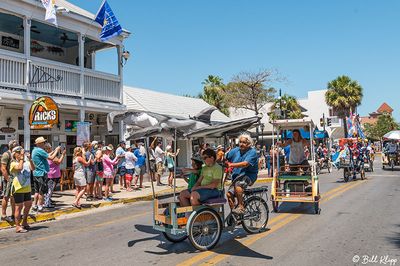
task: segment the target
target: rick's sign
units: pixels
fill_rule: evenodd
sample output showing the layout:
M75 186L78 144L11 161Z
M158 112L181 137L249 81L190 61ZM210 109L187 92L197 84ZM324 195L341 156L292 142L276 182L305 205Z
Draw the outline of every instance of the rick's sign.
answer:
M29 116L29 120L31 129L46 129L51 128L59 123L59 111L57 105L52 98L44 96L39 98L35 100L30 109Z

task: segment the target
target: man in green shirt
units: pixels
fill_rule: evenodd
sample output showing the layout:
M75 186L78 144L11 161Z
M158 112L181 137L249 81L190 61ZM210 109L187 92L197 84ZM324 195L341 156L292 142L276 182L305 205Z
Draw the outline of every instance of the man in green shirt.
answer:
M216 154L214 150L210 149L205 149L202 154L202 158L205 165L202 168L200 177L195 184L191 190L190 199L183 202L182 206L187 206L191 205L194 206L199 205L203 202L209 199L213 198L217 198L221 196L222 183L223 171L221 166L216 163Z

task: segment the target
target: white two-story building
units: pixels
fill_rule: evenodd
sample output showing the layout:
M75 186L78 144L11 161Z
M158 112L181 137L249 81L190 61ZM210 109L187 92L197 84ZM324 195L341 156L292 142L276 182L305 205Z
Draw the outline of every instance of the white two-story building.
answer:
M113 131L109 133L105 125L106 115L112 111L124 110L123 99L123 56L126 55L123 44L124 39L131 34L124 29L123 34L106 42L101 42L99 38L101 27L94 20L95 15L64 0L56 0L56 5L60 7L57 13L58 27L45 21L45 10L39 0L0 0L0 144L5 144L9 138L17 138L29 151L36 136L43 136L54 145L65 144L69 155L67 165L71 165L71 152L76 143L76 121L91 121L90 131L91 139L103 140L109 143L117 144L123 133L121 125L116 124ZM29 110L34 100L41 96L50 96L57 104L59 108L59 124L48 130L31 130L29 126ZM115 74L101 72L96 70L96 54L111 50L115 51Z

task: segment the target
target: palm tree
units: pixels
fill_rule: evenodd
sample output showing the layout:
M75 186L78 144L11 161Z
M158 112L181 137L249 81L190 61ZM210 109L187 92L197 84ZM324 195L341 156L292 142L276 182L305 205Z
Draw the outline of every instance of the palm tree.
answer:
M347 76L343 75L333 80L328 83L327 88L328 89L325 95L326 102L333 110L339 117L343 119L343 123L345 135L346 137L347 135L346 117L353 113L360 104L361 104L363 95L363 89L361 85L356 81Z
M220 77L211 75L209 75L207 79L205 79L202 83L204 87L203 88L203 93L198 96L209 104L214 106L225 115L229 116L229 106L224 99L224 93L225 85Z
M276 114L275 110L280 109L284 113L284 117L286 118L293 119L299 119L304 117L304 114L302 113L302 109L297 100L296 97L288 95L289 94L285 94L279 99L279 98L275 99L273 104L271 107L271 111L269 114L270 119L272 120L279 119L280 115ZM281 103L282 107L280 108Z

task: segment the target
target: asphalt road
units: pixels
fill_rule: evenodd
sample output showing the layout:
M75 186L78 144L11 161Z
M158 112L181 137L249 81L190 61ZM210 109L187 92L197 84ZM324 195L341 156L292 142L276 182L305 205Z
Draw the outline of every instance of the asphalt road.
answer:
M114 207L110 207L75 215L71 215L64 219L35 225L30 233L17 235L12 229L0 231L0 265L162 265L297 265L400 265L400 169L394 172L377 169L374 173L367 173L368 180L360 180L344 183L340 177L342 173L337 171L331 174L320 175L321 184L320 188L323 196L321 204L322 213L314 216L312 206L294 204L284 204L280 213L270 213L269 230L260 234L248 235L239 226L234 232L224 232L219 244L213 251L199 252L193 248L188 240L178 244L169 243L157 232L152 229L151 210L151 203L147 202ZM371 262L367 263L367 255Z

